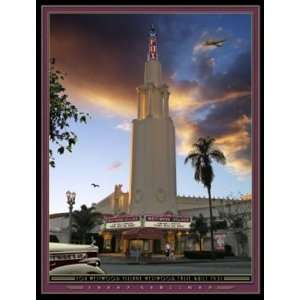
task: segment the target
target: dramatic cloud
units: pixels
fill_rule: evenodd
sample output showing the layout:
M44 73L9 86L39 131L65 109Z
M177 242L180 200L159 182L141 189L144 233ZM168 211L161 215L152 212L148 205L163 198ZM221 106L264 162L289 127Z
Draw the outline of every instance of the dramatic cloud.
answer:
M250 54L244 53L237 58L226 74L216 74L210 73L202 83L190 82L186 82L179 88L185 96L183 103L187 105L181 105L181 113L174 116L178 138L178 153L185 155L191 148L191 144L194 143L199 136L211 136L216 138L216 142L220 149L223 150L227 158L227 165L240 175L248 175L251 171L251 81ZM201 63L196 66L202 68ZM175 99L177 90L175 88Z
M106 117L118 117L124 120L115 128L129 132L131 126L127 121L136 117L136 87L142 84L147 45L147 32L152 23L156 24L159 32L159 58L162 64L165 82L170 86L170 111L176 127L177 145L177 154L186 155L191 148L191 144L200 136L214 136L218 145L226 155L229 167L239 174L248 174L251 170L251 59L248 45L243 38L235 37L222 26L218 26L213 29L205 29L194 16L150 15L120 15L116 16L104 15L59 15L51 17L51 55L56 58L58 67L67 73L65 85L73 101L80 105L92 107L94 111ZM204 47L204 42L209 38L227 38L224 47ZM114 170L121 166L121 162L115 162L110 168Z
M132 127L132 124L130 122L126 122L126 121L122 123L121 123L116 126L116 129L119 129L123 131L127 131L127 132L131 131Z
M169 85L170 85L170 89L171 95L169 104L171 112L172 110L175 114L180 115L190 113L197 109L201 106L199 99L200 92L200 88L199 84L195 81L171 81Z
M105 115L115 114L126 117L134 117L136 112L136 87L142 84L144 67L147 50L147 33L154 17L150 15L146 16L136 15L132 16L124 15L113 18L108 15L92 15L88 17L80 15L57 15L51 17L51 55L55 57L59 68L63 69L67 74L65 82L66 87L70 94L77 103L88 103L94 106L97 111ZM174 71L175 49L176 37L184 32L164 21L163 17L156 17L156 23L160 24L161 33L160 38L167 34L168 38L164 46L159 48L159 55L164 57L164 76L169 77Z
M109 171L113 171L119 169L121 167L122 163L118 161L113 162L110 166L108 166L107 170Z
M209 77L203 86L203 92L205 98L214 100L224 96L225 94L241 92L251 92L251 56L250 52L246 52L239 55L232 64L229 70L225 73L218 73L213 76Z

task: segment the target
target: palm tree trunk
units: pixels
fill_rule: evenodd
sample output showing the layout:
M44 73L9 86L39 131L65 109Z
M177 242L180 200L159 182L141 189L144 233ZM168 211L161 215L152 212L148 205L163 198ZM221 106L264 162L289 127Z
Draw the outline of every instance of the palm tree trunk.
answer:
M209 187L207 188L208 192L209 202L210 218L210 227L211 243L211 249L212 259L215 259L214 243L213 226L213 215L212 210L211 193L211 188Z
M202 251L202 247L201 238L201 236L199 240L200 252Z

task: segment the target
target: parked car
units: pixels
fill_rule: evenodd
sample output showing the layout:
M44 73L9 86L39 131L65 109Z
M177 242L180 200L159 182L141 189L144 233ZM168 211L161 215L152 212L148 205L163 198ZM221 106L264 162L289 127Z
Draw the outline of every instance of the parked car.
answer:
M49 275L61 275L66 274L70 275L71 274L75 275L94 274L103 274L105 273L100 267L94 266L84 263L79 263L75 264L71 264L58 267L57 267L53 269L49 272Z
M89 265L94 266L100 267L101 265L101 261L100 259L95 257L90 257L92 258L87 258L80 261L79 263L85 263Z
M76 244L56 243L49 243L49 259L50 275L57 274L102 274L105 272L100 268L101 264L101 261L98 257L98 247L93 245L80 245Z

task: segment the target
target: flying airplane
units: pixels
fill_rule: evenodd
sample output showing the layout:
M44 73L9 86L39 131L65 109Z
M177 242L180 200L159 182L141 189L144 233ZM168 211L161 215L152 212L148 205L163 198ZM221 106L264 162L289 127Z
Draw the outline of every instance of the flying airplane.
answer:
M222 47L224 45L225 39L223 40L208 40L203 44L206 46L211 46Z
M93 184L90 184L94 187L101 187L97 184L91 183Z

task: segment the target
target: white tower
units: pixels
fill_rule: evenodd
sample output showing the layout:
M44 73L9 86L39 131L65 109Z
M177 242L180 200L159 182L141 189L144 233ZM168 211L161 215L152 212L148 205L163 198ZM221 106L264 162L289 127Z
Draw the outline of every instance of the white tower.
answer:
M130 202L129 212L133 214L152 213L163 213L170 211L177 214L176 201L176 168L175 145L175 131L173 122L169 115L169 97L168 86L163 84L161 66L158 60L157 49L157 35L152 25L149 35L147 60L145 64L144 80L144 84L137 88L138 100L138 104L137 119L133 120L131 148L131 161Z

